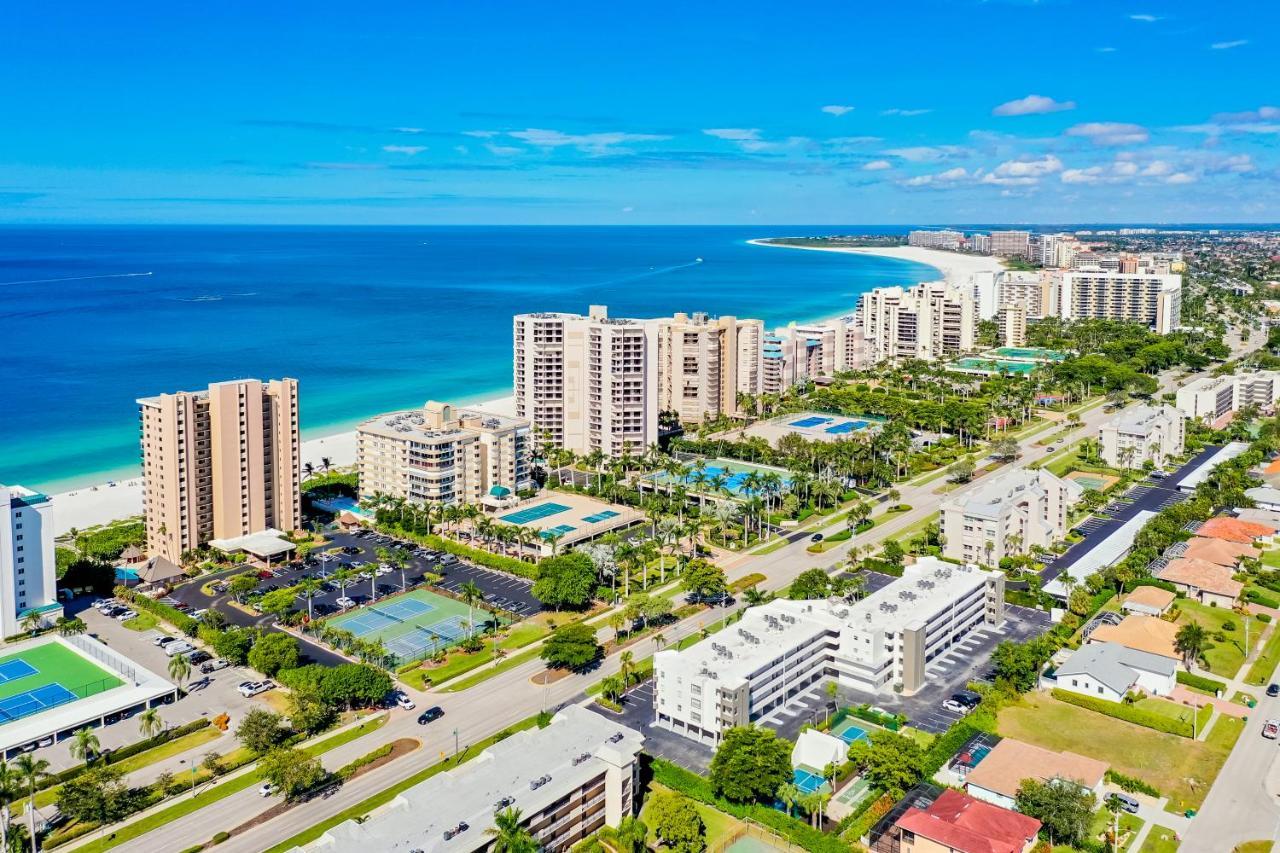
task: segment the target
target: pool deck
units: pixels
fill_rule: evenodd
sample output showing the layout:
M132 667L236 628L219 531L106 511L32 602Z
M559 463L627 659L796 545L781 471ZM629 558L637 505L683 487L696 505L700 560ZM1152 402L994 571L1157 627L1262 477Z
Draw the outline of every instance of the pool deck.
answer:
M747 436L763 438L772 445L787 434L796 434L810 440L831 441L846 439L863 432L878 429L884 422L883 418L863 414L851 415L807 411L779 416L753 424L744 430Z
M645 515L632 507L609 503L581 494L565 491L546 490L541 497L498 510L492 516L498 523L518 525L541 533L554 531L564 534L557 545L560 549L642 521ZM545 554L551 554L551 545L545 542L542 549Z

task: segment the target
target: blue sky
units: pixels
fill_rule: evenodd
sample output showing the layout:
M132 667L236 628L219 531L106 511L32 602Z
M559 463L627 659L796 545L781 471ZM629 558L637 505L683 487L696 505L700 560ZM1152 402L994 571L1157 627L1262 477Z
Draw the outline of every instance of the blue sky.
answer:
M4 98L0 118L0 222L491 223L619 223L1280 222L1280 4L1272 2L867 2L496 2L115 4L53 1L8 6L0 33Z

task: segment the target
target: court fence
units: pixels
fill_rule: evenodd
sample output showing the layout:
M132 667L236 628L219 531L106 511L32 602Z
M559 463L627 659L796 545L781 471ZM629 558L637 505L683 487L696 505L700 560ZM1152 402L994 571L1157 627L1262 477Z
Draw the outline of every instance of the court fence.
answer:
M135 668L121 660L119 656L109 651L94 641L78 635L70 635L63 638L69 643L105 665L110 669L118 673L132 684L136 686L139 682Z
M70 686L60 683L47 684L35 689L0 700L0 724L15 721L49 709L64 705L102 693L119 686L119 678L112 678L97 679L74 686Z

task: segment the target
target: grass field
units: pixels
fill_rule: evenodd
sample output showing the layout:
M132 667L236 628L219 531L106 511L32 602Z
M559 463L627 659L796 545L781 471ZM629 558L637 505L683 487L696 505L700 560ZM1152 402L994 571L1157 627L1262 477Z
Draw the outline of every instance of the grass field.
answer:
M0 700L7 699L47 685L58 684L82 699L122 685L123 680L55 640L20 652L0 657L0 666L13 661L21 660L37 671L31 674L0 683Z
M1246 676L1246 683L1253 685L1262 685L1267 683L1271 678L1280 660L1280 628L1274 628L1271 634L1258 658L1252 663Z
M1179 849L1180 843L1177 839L1175 831L1159 825L1152 825L1139 853L1174 853Z
M731 838L743 825L739 820L706 804L694 800L694 804L705 826L705 842L708 849L719 849L719 845ZM646 813L653 798L647 795L645 805L641 810L640 819L650 827L649 842L652 849L660 849L661 843L652 829L653 824L651 816L646 822ZM650 789L650 793L669 790L665 786L654 783Z
M1143 820L1134 815L1121 812L1119 819L1120 838L1125 839L1125 843L1119 849L1123 851L1131 849L1131 844L1144 824ZM1109 833L1112 826L1112 814L1106 808L1100 808L1095 814L1090 826L1090 837L1100 843L1104 843L1104 833Z
M1244 635L1241 615L1224 608L1216 608L1181 598L1176 605L1183 611L1176 624L1181 625L1193 621L1201 625L1212 635L1222 630L1224 637L1223 641L1212 637L1204 654L1206 664L1213 674L1227 678L1234 678L1245 660ZM1234 630L1224 630L1223 626L1229 622L1234 625ZM1258 635L1255 630L1252 639L1255 643Z
M1107 762L1116 771L1139 778L1153 785L1169 797L1169 810L1179 814L1187 808L1198 808L1243 728L1241 720L1221 716L1205 741L1193 741L1174 735L1159 732L1058 701L1045 694L1034 692L1001 712L998 721L998 733L1054 750L1066 750Z

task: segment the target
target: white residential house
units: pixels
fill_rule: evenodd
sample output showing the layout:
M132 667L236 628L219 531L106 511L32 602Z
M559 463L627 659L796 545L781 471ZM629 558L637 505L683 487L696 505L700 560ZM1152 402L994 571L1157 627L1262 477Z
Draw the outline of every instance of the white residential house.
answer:
M1115 643L1103 642L1086 644L1072 654L1056 671L1056 687L1062 690L1114 702L1121 702L1129 693L1140 692L1155 696L1167 696L1171 694L1176 683L1177 663L1170 658L1131 648Z
M949 558L995 566L1005 557L1027 553L1032 546L1048 547L1065 536L1069 526L1069 510L1082 496L1084 490L1077 482L1061 478L1044 469L1024 469L1013 470L982 480L944 500L941 505L941 531L944 538L943 555Z
M1141 468L1149 460L1159 468L1184 452L1185 428L1183 414L1173 406L1162 404L1158 405L1140 405L1123 410L1100 428L1100 455L1105 464L1117 468Z

